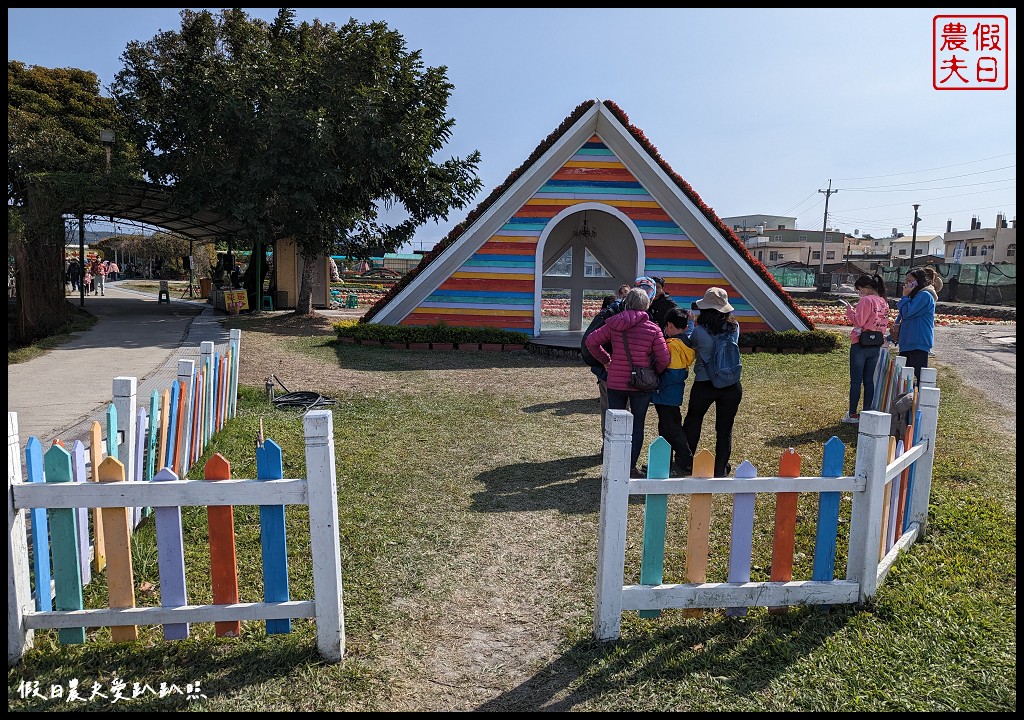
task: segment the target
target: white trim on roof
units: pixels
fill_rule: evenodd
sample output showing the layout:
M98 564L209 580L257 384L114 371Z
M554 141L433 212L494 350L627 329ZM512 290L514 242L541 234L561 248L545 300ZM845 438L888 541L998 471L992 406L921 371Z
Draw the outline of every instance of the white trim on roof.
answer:
M538 191L545 181L576 153L577 149L593 135L599 135L603 141L718 271L775 330L808 329L803 320L763 279L714 224L705 215L611 111L598 99L577 121L453 242L368 322L384 324L398 324L455 272L523 206ZM587 203L567 208L550 221L540 234L535 261L537 268L543 261L543 243L561 218L587 207L614 215L624 222L639 243L638 274L646 262L643 243L633 222L610 206L599 203ZM542 272L535 272L535 303L539 303ZM534 324L535 337L539 333L540 313L538 308Z

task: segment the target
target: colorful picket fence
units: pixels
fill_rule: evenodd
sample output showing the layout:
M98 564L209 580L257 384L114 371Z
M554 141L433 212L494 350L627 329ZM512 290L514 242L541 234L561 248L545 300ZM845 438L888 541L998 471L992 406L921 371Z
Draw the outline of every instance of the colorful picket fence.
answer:
M912 368L906 369L906 358L897 355L894 348L887 347L882 349L881 355L876 365L873 377L874 395L870 409L882 412L891 412L893 404L904 394L913 393L916 385L916 378Z
M95 483L76 480L72 454L57 442L44 453L42 476L22 477L16 413L8 412L9 472L9 663L16 663L32 645L35 629L57 629L60 644L84 643L86 627L110 627L113 641L136 640L139 625L162 625L166 641L188 638L190 623L214 622L217 637L237 637L241 632L241 621L265 621L268 635L291 632L291 618L312 618L316 621L318 650L326 660L339 661L344 653L344 628L332 412L320 409L304 416L306 479L284 479L281 449L269 439L257 451L257 479L232 479L229 462L217 453L205 463L203 480L183 480L166 464L150 480L129 480L124 463L110 454L98 464ZM134 507L154 507L161 607L137 607L131 557L131 514ZM189 605L186 583L181 507L207 506L212 605ZM241 602L238 582L233 511L235 505L259 505L263 579L263 602ZM308 506L313 566L314 599L297 601L289 597L285 523L285 505ZM99 510L104 531L109 608L83 609L82 576L84 564L79 539L83 510ZM49 546L28 547L25 513L48 518ZM32 566L38 583L53 580L53 605L40 609L34 605L31 589Z
M772 613L785 612L789 606L851 604L873 598L895 560L923 533L927 519L940 391L935 385L935 369L924 368L906 437L890 436L890 414L873 411L861 412L854 476L842 476L846 447L836 436L825 444L821 476L800 476L801 458L791 449L781 455L777 476L760 476L751 462L740 463L733 478L713 478L714 457L705 449L695 455L692 478L669 478L670 445L660 436L650 447L647 479L629 479L632 414L616 409L607 412L598 542L594 634L600 641L619 638L622 611L638 611L641 617L656 617L662 609L683 608L687 616L699 615L703 609L725 608L728 615L743 615L749 607L767 606ZM668 495L689 495L684 583L664 583L663 572L666 538L666 511ZM722 582L707 581L713 493L733 496L727 578ZM757 493L776 494L770 581L750 581ZM810 579L793 580L798 494L818 494L813 563ZM645 496L640 584L624 586L629 495ZM845 578L835 579L837 545L841 528L849 528ZM852 504L850 523L839 524L841 494L850 493Z
M71 474L67 482L101 482L100 468L107 459L118 460L124 467L125 481L152 481L158 468L166 467L182 477L207 448L211 439L237 411L237 384L241 330L231 330L228 343L220 350L211 342L200 343L200 361L185 359L178 360L178 377L167 389L152 391L148 407L138 407L136 377L117 377L112 382L112 401L104 414L104 422L93 421L88 434L88 445L77 440L69 450L59 438L53 445L66 448L71 460ZM107 568L106 531L101 510L80 508L75 511L81 583L87 585L94 574ZM51 593L37 592L34 605L38 611L50 610L55 589L44 561L52 532L47 513L42 509L32 510L29 530L35 559L33 578L35 588L50 588ZM36 437L29 437L24 451L28 482L44 482L45 458L50 456ZM134 529L150 512L149 508L133 507L129 513L129 528Z

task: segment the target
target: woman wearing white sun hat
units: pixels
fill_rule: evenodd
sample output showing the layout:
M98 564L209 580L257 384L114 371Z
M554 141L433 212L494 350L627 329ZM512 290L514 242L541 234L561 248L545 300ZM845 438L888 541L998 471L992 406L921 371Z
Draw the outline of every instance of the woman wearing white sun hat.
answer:
M725 290L719 287L710 287L696 305L700 312L690 337L690 343L696 353L694 368L694 378L683 428L690 448L694 453L698 450L703 420L712 405L716 407L715 431L716 435L714 477L725 477L731 473L732 468L729 462L731 454L733 425L742 397L742 384L738 381L725 387L716 387L710 379L704 358L713 358L716 336L724 334L729 342L738 343L739 324L731 314L734 309ZM692 467L692 459L688 467L678 460L688 475Z

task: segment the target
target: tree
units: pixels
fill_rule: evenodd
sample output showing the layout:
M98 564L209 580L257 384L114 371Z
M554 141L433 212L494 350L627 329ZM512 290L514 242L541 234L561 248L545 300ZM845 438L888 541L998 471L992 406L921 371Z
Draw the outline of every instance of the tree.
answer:
M157 232L150 235L134 234L124 234L103 239L94 245L103 252L105 258L114 258L115 250L123 257L129 257L143 267L164 267L183 274L188 272L183 258L190 257L195 261L195 277L210 277L212 267L217 263L217 250L213 242L197 242L173 233L165 232ZM127 267L121 266L122 272L127 272Z
M476 174L480 153L438 162L433 159L450 138L455 121L445 115L451 88L444 67L424 68L419 51L407 51L403 37L383 23L295 23L293 9L281 9L273 23L249 18L239 8L219 12L183 10L181 32L163 32L147 43L131 42L123 55L125 66L112 85L112 93L144 151L142 165L154 181L175 184L175 194L184 207L215 209L246 226L256 254L262 254L264 244L277 238L293 237L305 262L296 313L311 313L314 260L342 244L353 256L397 249L426 221L446 219L449 210L464 207L481 187ZM405 211L406 219L391 225L379 221L381 213L395 208ZM251 266L247 284L256 290Z
M11 60L8 65L8 169L9 253L16 259L17 313L16 341L26 343L50 333L66 320L70 311L64 292L64 250L66 242L63 214L83 211L87 198L104 182L114 182L131 168L132 151L124 145L113 155L111 175L106 174L105 152L99 141L99 131L104 128L118 129L113 101L99 95L99 81L95 73L74 69L48 69Z

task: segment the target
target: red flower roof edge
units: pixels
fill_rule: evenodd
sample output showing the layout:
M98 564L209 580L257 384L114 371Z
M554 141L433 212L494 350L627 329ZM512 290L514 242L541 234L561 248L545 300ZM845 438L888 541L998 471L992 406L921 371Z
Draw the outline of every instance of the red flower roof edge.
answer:
M659 165L672 180L698 208L702 213L719 231L733 247L751 266L758 275L787 305L799 317L806 323L809 329L814 329L814 323L803 313L790 296L761 262L752 256L749 251L732 229L727 226L712 209L705 204L691 186L676 173L640 129L630 124L628 116L617 104L606 99L603 103Z

